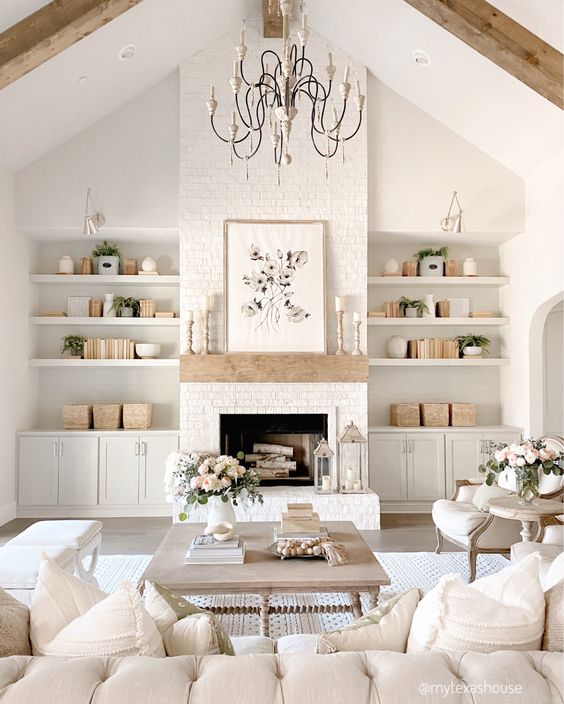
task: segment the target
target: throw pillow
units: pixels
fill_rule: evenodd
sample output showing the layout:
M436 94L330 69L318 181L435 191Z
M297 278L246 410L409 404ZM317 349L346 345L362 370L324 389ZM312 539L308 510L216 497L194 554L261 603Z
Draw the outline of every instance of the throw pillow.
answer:
M539 650L544 626L544 597L538 575L538 556L532 554L521 562L503 569L497 573L466 585L457 573L443 576L436 587L422 599L414 614L407 649L408 653L426 650L465 651L492 652L496 650Z
M412 619L421 595L419 590L415 588L392 598L386 605L374 608L352 623L340 629L319 635L317 642L317 653L325 653L352 651L385 650L405 653Z
M0 658L15 655L31 655L31 650L29 636L29 608L24 604L20 602L4 590L0 588Z
M489 512L489 500L509 495L513 492L498 486L496 483L489 486L484 482L479 487L474 494L472 501L473 505L481 511L485 512Z
M39 569L37 584L31 607L31 637L33 654L69 657L144 655L161 657L165 655L162 639L153 620L143 607L140 595L132 586L125 585L110 596L61 569L54 560L47 558L42 563Z
M231 655L235 654L233 646L227 633L218 620L211 612L202 609L158 583L145 581L145 607L154 620L163 638L167 655L189 655L222 654Z
M564 578L549 589L545 594L546 611L544 633L542 644L542 650L564 652Z
M564 552L561 552L551 563L546 573L543 583L544 590L547 591L561 580L564 579Z

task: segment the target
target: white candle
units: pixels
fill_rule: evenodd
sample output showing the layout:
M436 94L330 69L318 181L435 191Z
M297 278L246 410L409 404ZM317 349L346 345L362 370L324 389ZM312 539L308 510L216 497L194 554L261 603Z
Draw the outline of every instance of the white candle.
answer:
M322 476L322 490L325 491L330 491L331 489L331 478L328 476Z
M236 114L235 110L233 110L231 116L231 124L234 125L236 124Z
M360 94L360 82L358 78L356 78L355 81L355 91L357 96L361 95Z
M352 482L356 480L356 472L354 468L350 466L347 470L346 475L346 479L352 483Z
M210 87L209 99L212 100L215 98L215 93L214 84L212 83L211 82Z
M335 297L335 308L336 312L340 312L344 311L345 308L344 303L344 298L342 297L337 297L339 296Z
M241 26L240 33L240 44L244 46L245 40L245 36L246 20L244 19Z
M206 295L202 295L200 298L200 306L203 312L204 311L209 311L211 307L211 297Z
M192 310L188 310L186 314L186 319L188 322L192 322L194 319L194 313Z
M303 30L307 29L307 15L308 14L304 13L302 15L302 23L301 25Z
M236 59L234 62L233 66L233 70L234 74L233 74L235 78L239 77L239 61Z
M344 75L343 82L346 83L348 82L349 75L350 69L349 65L347 64L345 67L344 71Z
M353 490L355 491L359 491L363 488L362 487L360 480L355 480L353 483Z
M278 123L277 119L275 119L273 125L273 133L276 137L278 134Z
M345 480L345 490L351 491L352 489L353 491L353 482L349 480Z
M360 313L355 311L353 314L353 321L356 322L360 322L361 320L361 315Z
M327 64L331 67L333 67L333 58L332 53L330 50L328 53L328 60L329 64Z
M339 120L338 121L338 116L336 108L334 104L333 104L332 108L334 123L337 124Z

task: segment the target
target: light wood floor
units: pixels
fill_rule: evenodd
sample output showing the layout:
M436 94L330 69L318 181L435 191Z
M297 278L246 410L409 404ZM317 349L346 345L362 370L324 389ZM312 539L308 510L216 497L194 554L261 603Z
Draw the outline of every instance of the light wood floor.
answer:
M435 529L430 514L382 514L382 529L378 531L361 531L371 550L385 552L405 552L434 551L436 544ZM171 523L169 518L136 517L134 518L103 518L102 554L153 554L164 537ZM2 545L35 521L31 519L17 519L0 527L0 545ZM461 549L444 541L444 551Z

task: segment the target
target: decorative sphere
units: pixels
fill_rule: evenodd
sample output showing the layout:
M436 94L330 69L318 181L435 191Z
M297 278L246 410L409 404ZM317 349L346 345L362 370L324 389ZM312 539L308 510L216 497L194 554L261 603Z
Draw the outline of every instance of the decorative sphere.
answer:
M282 163L287 166L291 164L292 162L292 158L290 154L286 153L282 155Z
M155 258L148 256L143 259L141 267L144 272L155 272L157 269L157 264Z

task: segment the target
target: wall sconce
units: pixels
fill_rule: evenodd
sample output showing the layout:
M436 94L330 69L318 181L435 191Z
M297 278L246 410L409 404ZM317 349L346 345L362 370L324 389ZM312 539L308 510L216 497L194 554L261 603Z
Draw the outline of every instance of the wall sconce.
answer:
M443 231L448 232L459 233L464 230L463 217L463 212L458 198L457 191L455 190L452 197L447 216L441 220L440 224ZM453 207L455 202L459 212L453 214Z
M100 213L95 210L91 195L91 187L87 188L84 221L83 234L87 236L96 234L101 227L105 224L105 217Z

